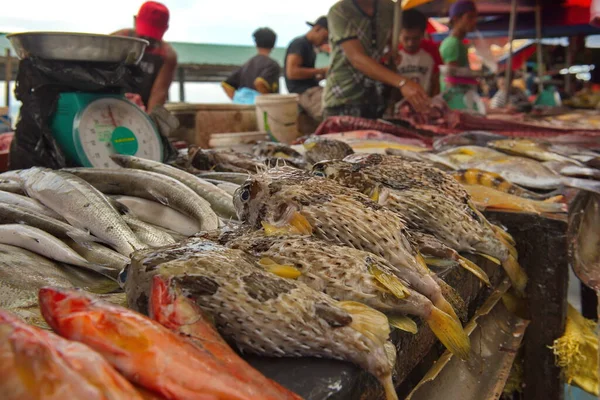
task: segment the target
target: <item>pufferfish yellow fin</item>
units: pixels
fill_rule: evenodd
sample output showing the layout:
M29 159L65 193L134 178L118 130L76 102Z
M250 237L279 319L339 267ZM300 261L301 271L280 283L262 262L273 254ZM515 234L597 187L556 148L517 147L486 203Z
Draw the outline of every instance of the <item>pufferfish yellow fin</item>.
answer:
M512 236L507 232L498 226L493 224L492 223L492 228L496 234L501 236L509 243L513 246L515 246L516 242Z
M372 200L377 203L379 202L380 194L380 187L378 186L376 186L372 191L370 195L371 200Z
M444 259L436 257L423 257L425 262L427 266L431 266L441 268L449 267L455 265L457 261L450 259Z
M350 326L357 331L368 337L376 343L383 345L388 339L390 333L390 329L387 316L380 312L368 306L358 302L350 301L343 301L338 303L339 306L351 315L352 319Z
M478 252L474 253L489 260L498 265L500 265L502 264L501 261L494 257L483 253Z
M312 235L312 227L308 221L303 215L296 211L292 215L287 222L281 226L277 226L263 221L261 223L267 236L288 235Z
M488 286L492 286L491 285L489 278L486 272L482 270L479 266L466 258L459 256L459 264L466 270L470 272Z
M431 314L425 319L432 331L440 341L450 352L464 360L469 359L470 347L470 340L460 323L454 318L436 307L433 307Z
M368 266L369 273L382 285L388 290L396 297L400 299L403 299L411 295L408 289L398 277L382 270L372 263Z
M400 330L414 334L418 333L418 328L416 322L409 317L400 315L394 315L392 316L388 316L388 321L391 326Z
M424 257L423 257L419 251L418 250L416 256L415 254L415 259L417 263L418 266L422 268L423 271L427 273L431 273L430 269L428 267Z
M296 279L301 276L302 273L298 269L291 265L287 265L279 264L267 257L260 259L258 263L262 266L268 271L280 277L288 279Z
M318 142L305 142L304 141L303 146L305 150L309 150L315 147L317 143Z
M518 262L516 258L511 255L509 255L508 259L502 263L502 266L511 281L514 288L519 295L523 296L525 292L525 288L527 284L528 279L526 274Z

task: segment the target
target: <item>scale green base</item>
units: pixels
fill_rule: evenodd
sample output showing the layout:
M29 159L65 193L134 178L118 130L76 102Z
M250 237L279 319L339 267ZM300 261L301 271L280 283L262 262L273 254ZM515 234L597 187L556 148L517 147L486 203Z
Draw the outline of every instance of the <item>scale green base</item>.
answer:
M50 124L53 135L59 146L64 152L67 158L71 163L86 167L93 167L83 148L79 134L78 125L78 121L82 113L90 103L97 100L107 98L112 98L127 101L123 95L116 95L81 93L71 92L73 93L62 93L59 97L56 110ZM110 141L116 153L127 155L135 155L138 149L138 142L136 137L132 131L125 127L120 126L115 128L111 135ZM155 124L142 111L139 115L143 115L155 128Z

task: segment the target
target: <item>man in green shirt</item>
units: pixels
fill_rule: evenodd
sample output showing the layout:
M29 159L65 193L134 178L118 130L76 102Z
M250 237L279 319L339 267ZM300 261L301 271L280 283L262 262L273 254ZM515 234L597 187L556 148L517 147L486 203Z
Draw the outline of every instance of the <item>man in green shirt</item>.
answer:
M442 59L446 65L453 67L469 67L468 54L468 48L463 42L467 34L475 30L477 21L477 10L474 2L470 0L459 0L450 6L449 14L452 30L450 34L441 44L439 49ZM441 87L443 92L445 89L445 83L442 76Z
M402 94L419 112L426 111L429 106L430 99L420 85L378 63L391 43L394 8L395 4L389 0L340 0L330 10L328 16L330 43L332 47L330 67L327 76L327 81L324 93L324 117L340 115L348 115L366 118L380 118L385 110L384 85L399 88Z

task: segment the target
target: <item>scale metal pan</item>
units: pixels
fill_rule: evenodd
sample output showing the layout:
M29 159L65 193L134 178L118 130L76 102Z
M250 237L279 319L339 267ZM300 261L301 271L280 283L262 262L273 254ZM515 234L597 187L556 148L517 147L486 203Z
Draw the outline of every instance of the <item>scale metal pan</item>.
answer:
M93 34L58 32L26 32L7 35L19 59L31 57L37 57L49 60L74 61L101 62L135 64L139 63L149 42L143 39L128 37Z

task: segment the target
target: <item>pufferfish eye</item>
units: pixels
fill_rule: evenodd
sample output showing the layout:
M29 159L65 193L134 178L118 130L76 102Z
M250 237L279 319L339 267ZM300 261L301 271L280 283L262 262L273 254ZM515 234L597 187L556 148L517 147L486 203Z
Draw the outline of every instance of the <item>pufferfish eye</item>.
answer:
M312 172L314 176L322 177L326 177L325 169L325 165L321 163L314 164Z
M247 202L250 198L250 189L248 186L244 186L241 191L240 195L240 199L244 202Z

